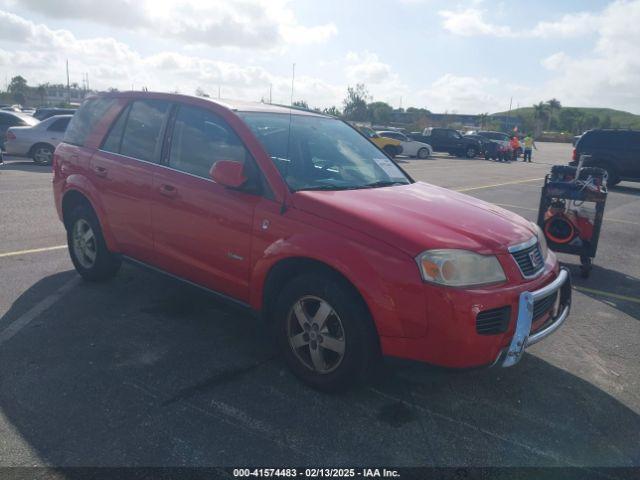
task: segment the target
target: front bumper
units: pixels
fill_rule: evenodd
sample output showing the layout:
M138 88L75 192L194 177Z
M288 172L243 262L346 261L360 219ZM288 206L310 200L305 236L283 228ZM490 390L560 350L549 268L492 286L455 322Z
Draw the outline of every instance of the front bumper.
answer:
M566 268L562 268L554 281L540 289L532 292L525 291L520 294L518 306L518 313L516 321L515 332L508 348L502 351L496 360L496 364L506 367L512 366L519 362L526 348L542 340L555 332L566 320L569 314L571 305L571 282L570 273ZM534 302L553 294L559 291L558 302L549 322L535 333L531 334Z

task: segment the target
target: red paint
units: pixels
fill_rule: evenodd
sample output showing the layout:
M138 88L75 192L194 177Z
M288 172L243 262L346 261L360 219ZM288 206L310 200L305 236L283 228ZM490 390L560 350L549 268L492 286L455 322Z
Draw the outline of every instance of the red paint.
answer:
M271 268L280 261L297 256L322 262L344 275L362 295L376 324L384 354L455 367L469 367L490 364L512 337L519 293L537 289L553 280L559 271L555 254L548 255L544 274L533 280L524 280L507 248L530 239L535 233L530 223L514 213L462 194L424 183L360 190L290 192L261 144L233 110L281 110L267 105L228 105L204 99L178 95L134 92L113 94L119 100L92 131L84 148L61 143L54 155L54 197L61 217L63 197L73 190L85 195L99 217L108 248L247 303L257 311L262 310L265 281ZM221 165L211 173L218 182L188 175L166 167L97 150L113 121L128 102L138 98L158 98L209 109L222 117L235 131L255 159L273 195L259 196L224 187L241 181L237 165ZM423 282L414 256L430 248L456 248L497 255L508 280L503 284L467 289L444 287ZM511 305L513 318L507 333L482 337L474 331L477 311ZM534 326L534 331L546 320L541 318Z

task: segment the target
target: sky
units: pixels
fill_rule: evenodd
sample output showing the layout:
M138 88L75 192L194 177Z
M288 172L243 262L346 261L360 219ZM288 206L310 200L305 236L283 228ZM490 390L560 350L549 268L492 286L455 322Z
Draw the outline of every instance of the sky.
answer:
M294 100L304 100L314 107L341 106L348 86L364 83L374 100L387 102L395 107L423 107L435 112L464 113L496 112L527 105L557 97L566 106L610 107L640 114L640 0L507 0L206 0L0 0L0 83L20 73L32 85L66 82L65 62L68 58L71 81L81 85L87 72L91 89L146 89L194 94L199 88L213 97L268 101L270 92L274 103L289 104L292 92L292 67L295 62Z

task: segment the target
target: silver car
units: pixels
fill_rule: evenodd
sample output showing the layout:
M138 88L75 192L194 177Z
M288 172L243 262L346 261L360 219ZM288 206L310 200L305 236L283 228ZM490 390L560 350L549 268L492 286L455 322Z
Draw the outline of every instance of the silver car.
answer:
M55 147L62 141L67 127L72 115L57 115L49 118L32 126L11 127L7 131L5 142L5 148L7 155L31 157L35 163L43 165L51 164Z

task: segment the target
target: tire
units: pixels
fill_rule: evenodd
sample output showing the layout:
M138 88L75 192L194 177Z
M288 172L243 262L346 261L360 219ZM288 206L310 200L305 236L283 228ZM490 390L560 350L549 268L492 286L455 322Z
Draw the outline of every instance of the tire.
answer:
M475 147L471 146L470 146L466 148L465 153L466 158L470 159L475 157L477 155L477 151Z
M606 171L608 179L607 182L607 186L614 186L620 183L620 179L616 171L612 166L604 164L598 165L593 165Z
M391 145L385 145L383 149L391 158L395 158L397 150L395 146Z
M37 144L32 148L31 157L34 162L39 165L51 165L54 151L54 147L48 144Z
M343 391L355 384L369 380L379 364L380 353L376 331L366 306L350 284L334 275L318 273L306 273L293 279L285 285L278 297L274 310L273 325L277 344L288 366L298 378L315 389L328 392Z
M429 151L426 147L423 147L419 149L417 153L417 157L421 159L425 159L429 157L430 156L430 152Z
M76 270L85 280L98 282L106 280L114 276L120 268L121 260L107 249L98 220L93 210L88 205L77 205L68 216L67 239L70 256Z

